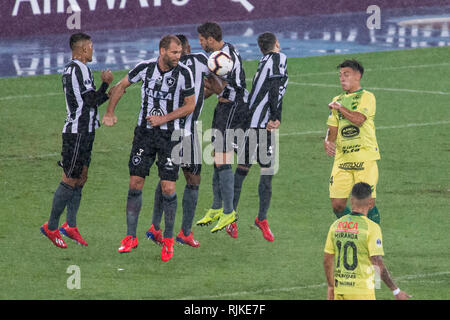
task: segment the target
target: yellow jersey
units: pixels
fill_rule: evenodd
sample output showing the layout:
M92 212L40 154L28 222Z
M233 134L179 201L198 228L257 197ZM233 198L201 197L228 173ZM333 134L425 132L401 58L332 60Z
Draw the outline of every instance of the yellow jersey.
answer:
M342 162L363 162L369 160L380 160L380 155L376 137L374 121L376 110L376 102L375 97L371 92L361 89L352 93L343 93L332 100L339 103L349 110L361 113L366 116L366 120L361 127L355 125L344 117L338 110L332 109L328 118L327 125L337 127L338 131L336 142L336 150L335 161Z
M375 282L375 270L370 260L370 256L384 255L381 230L378 224L370 220L362 214L353 212L335 221L331 226L329 230L324 251L327 253L335 255L334 274L334 288L335 294L342 294L359 295L374 294Z

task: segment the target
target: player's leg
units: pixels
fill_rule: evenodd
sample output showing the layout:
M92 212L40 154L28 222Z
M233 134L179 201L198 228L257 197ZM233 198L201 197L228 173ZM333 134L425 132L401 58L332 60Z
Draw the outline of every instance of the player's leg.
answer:
M333 211L337 218L339 218L347 214L351 213L351 209L347 205L347 200L352 188L354 184L354 179L353 175L351 171L339 168L339 163L334 163L329 183L329 189L331 204Z
M355 183L360 182L366 182L371 186L372 190L372 199L373 203L368 213L367 217L376 223L380 224L380 214L376 205L375 206L376 193L376 189L378 181L379 176L378 171L377 161L374 160L370 161L366 161L363 166L363 170L358 171L355 175Z
M152 240L158 244L162 244L162 232L160 228L160 225L163 213L163 198L161 186L161 182L159 180L155 190L153 208L152 223L150 227L146 233L147 238Z
M183 193L182 206L183 211L182 220L181 232L177 235L176 240L181 243L191 245L189 246L197 247L201 244L193 238L192 227L194 217L198 199L199 186L201 181L200 170L201 165L195 165L193 164L188 167L183 167L183 171L186 181L186 185Z

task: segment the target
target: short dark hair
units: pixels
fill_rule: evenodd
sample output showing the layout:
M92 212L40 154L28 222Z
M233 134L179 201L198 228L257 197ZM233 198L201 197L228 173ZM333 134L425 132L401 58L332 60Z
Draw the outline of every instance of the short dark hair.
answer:
M270 32L266 32L261 34L260 34L257 39L258 45L260 49L263 54L266 54L273 50L275 46L277 40L276 35Z
M337 66L338 69L348 67L356 71L360 72L362 78L364 71L364 69L360 62L354 59L350 59L352 60L346 60Z
M370 185L364 182L359 182L354 185L351 192L352 196L358 200L362 200L366 199L370 197L372 193L372 189Z
M215 39L217 41L221 41L222 39L222 30L220 26L215 22L206 22L199 26L198 25L197 31L202 37L206 38L211 37Z
M91 40L91 37L87 34L83 33L79 32L81 33L76 33L71 35L69 43L71 50L74 50L75 46L78 42L87 40Z
M186 36L182 34L177 34L176 36L180 41L182 46L184 47L188 44L188 40Z
M159 44L159 49L163 48L167 50L172 42L174 42L179 45L181 45L181 41L180 40L177 36L173 35L166 35L162 37Z

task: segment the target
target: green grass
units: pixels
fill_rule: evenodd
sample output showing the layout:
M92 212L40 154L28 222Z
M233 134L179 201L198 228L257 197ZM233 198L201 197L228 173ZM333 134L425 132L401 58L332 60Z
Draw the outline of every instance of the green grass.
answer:
M118 124L111 128L102 127L97 132L89 175L78 216L78 226L89 245L86 249L69 242L66 250L57 249L39 233L39 226L48 219L53 195L61 176L61 170L56 165L61 148L60 134L65 118L65 105L59 75L0 79L0 243L2 250L0 257L0 299L326 299L326 289L322 261L326 233L334 218L328 198L328 182L332 161L324 152L322 145L328 113L327 104L339 91L336 65L346 57L355 57L361 60L367 70L362 85L375 93L377 100L376 126L381 155L377 203L380 210L385 247L385 262L398 285L417 299L450 299L450 258L448 251L450 222L448 210L450 206L450 110L448 104L450 92L448 55L449 47L389 52L289 59L290 83L285 97L280 140L280 168L273 180L273 197L269 214L270 226L276 237L275 243L267 243L253 224L257 211L258 167L254 166L245 182L239 207L239 237L233 240L224 232L210 234L210 227L193 227L194 234L201 243L199 248L176 245L174 259L165 263L160 260L160 247L143 238L151 222L154 189L157 182L156 168L152 169L144 187L143 204L138 227L139 247L130 254L120 255L116 251L126 231L125 208L128 185L128 157L140 104L139 88L130 88L117 107ZM211 204L212 166L204 165L195 222ZM77 264L81 271L81 290L67 290L67 267ZM209 128L216 99L211 97L206 103L202 117L204 131ZM181 174L177 188L179 202L175 233L181 228L181 199L185 181ZM393 299L391 292L383 285L376 293L378 299ZM245 62L247 78L251 79L256 69L256 61ZM115 82L125 75L126 71L115 72ZM387 90L383 88L407 89L418 91Z

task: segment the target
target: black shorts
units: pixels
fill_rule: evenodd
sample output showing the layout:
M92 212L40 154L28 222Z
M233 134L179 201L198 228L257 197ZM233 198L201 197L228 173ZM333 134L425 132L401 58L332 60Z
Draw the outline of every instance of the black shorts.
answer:
M191 134L188 136L184 136L183 139L182 148L180 153L181 161L181 167L183 171L187 171L195 175L201 175L202 159L202 150L200 142L197 134Z
M130 153L129 166L129 170L130 176L137 176L145 178L150 172L150 168L156 160L156 156L158 156L157 164L158 168L158 174L161 180L176 181L178 178L179 165L174 160L172 153L172 151L176 145L180 143L180 141L171 141L172 132L168 130L162 130L158 128L147 129L147 128L136 127L134 134L133 145Z
M247 130L244 148L240 148L237 153L237 162L242 165L251 166L255 161L263 168L271 168L275 167L277 158L276 157L276 146L275 131L270 132L265 129L251 128Z
M212 126L212 135L211 139L215 152L222 152L226 153L235 150L243 143L238 143L241 142L248 127L248 105L243 102L219 102L214 111Z
M62 133L62 150L61 154L62 158L58 163L63 169L66 176L69 178L79 179L81 176L82 170L84 166L89 167L91 159L91 154L94 141L95 137L95 133L78 134L66 133Z

